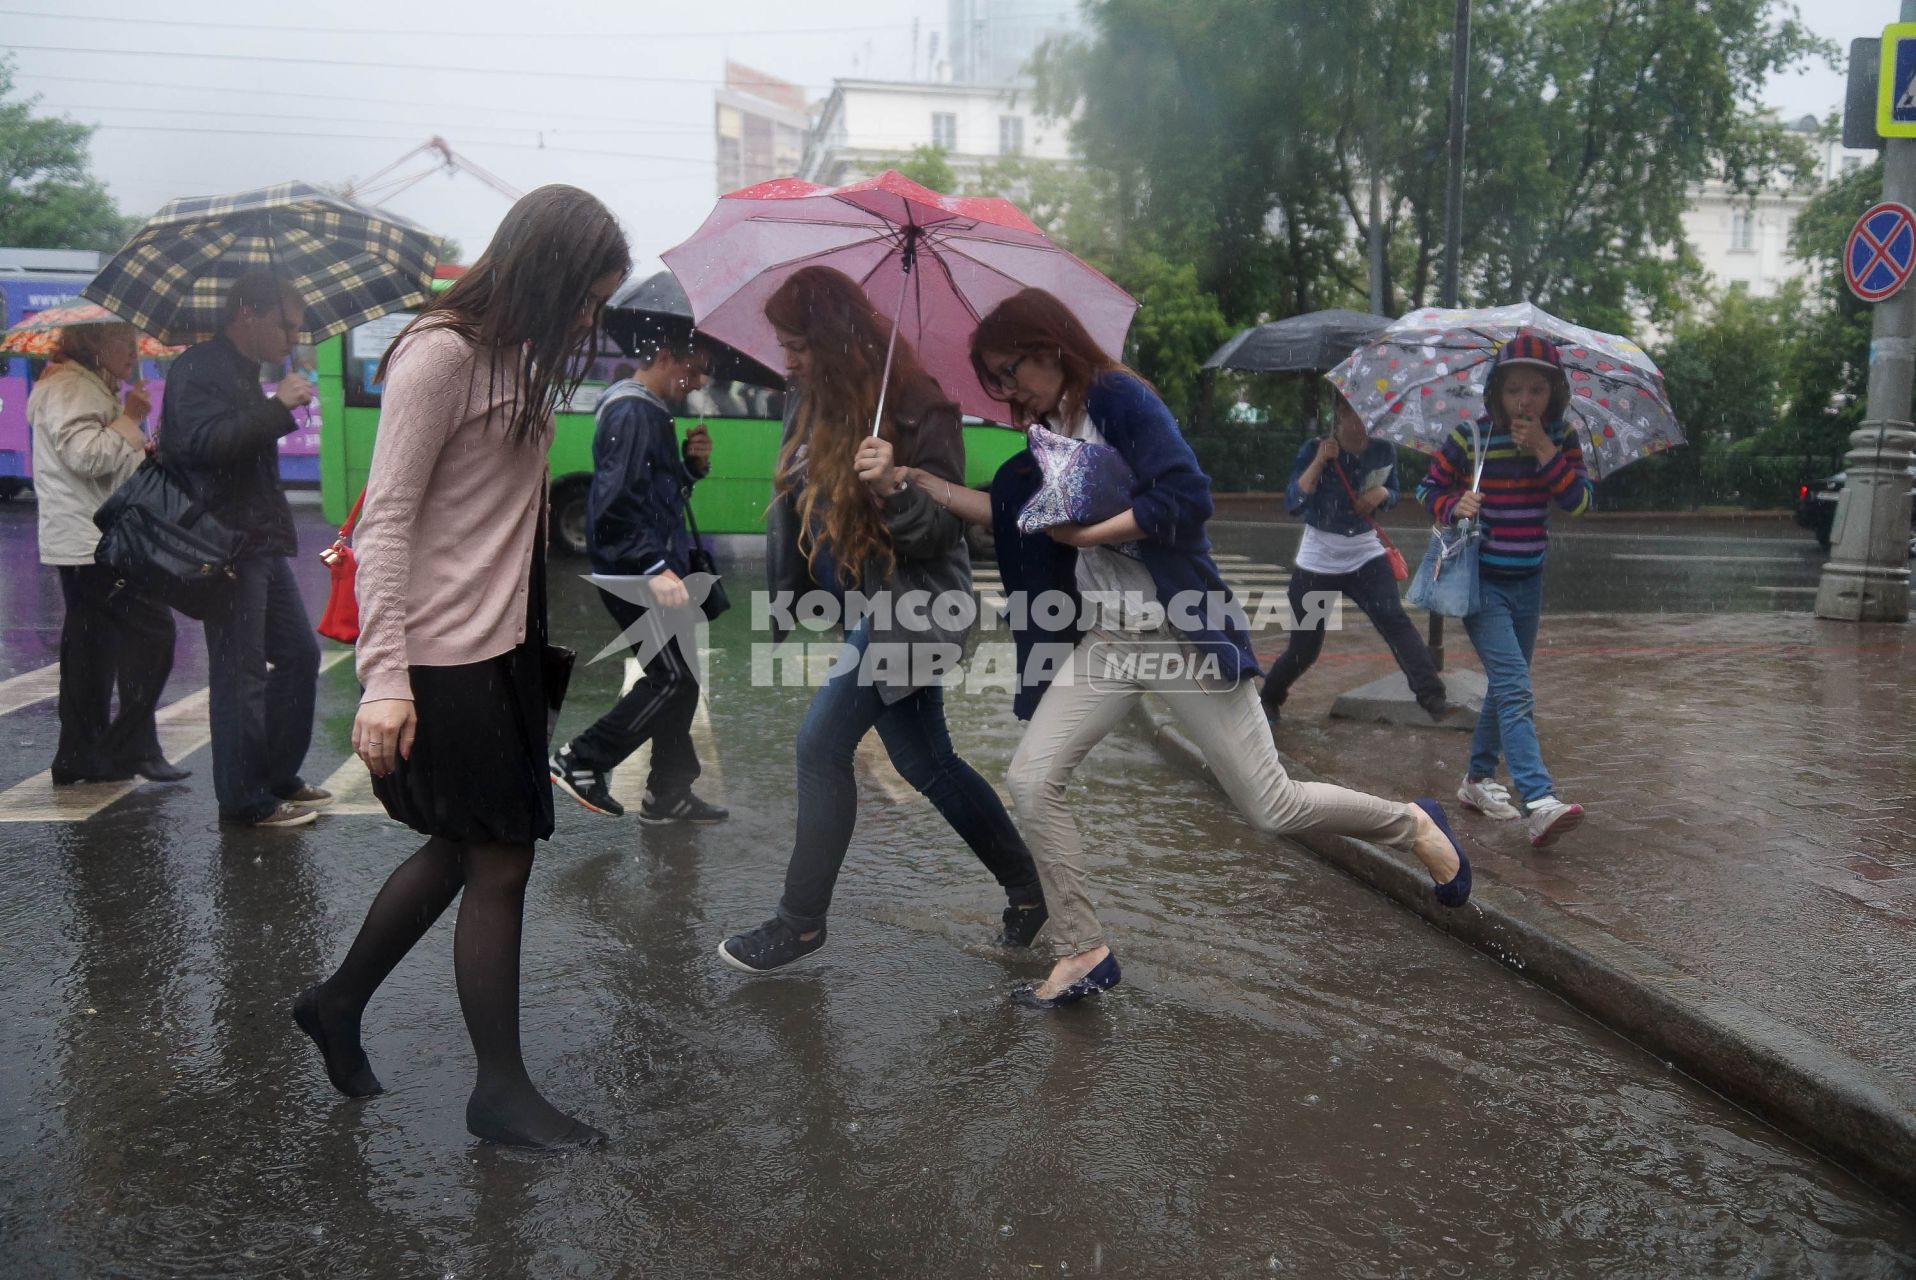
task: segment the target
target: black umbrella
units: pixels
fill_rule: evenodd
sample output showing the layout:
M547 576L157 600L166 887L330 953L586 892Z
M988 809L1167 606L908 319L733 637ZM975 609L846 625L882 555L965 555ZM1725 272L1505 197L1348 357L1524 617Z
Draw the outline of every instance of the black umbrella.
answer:
M1202 366L1208 370L1222 368L1250 372L1281 373L1320 373L1336 366L1393 322L1387 317L1345 310L1327 310L1300 315L1240 331L1217 350Z
M689 338L694 332L692 307L686 293L670 271L661 271L647 278L626 284L609 300L604 318L605 331L627 356L637 355L640 348L663 337ZM710 351L710 373L713 378L775 389L784 387L787 378L726 344L701 333L700 342Z

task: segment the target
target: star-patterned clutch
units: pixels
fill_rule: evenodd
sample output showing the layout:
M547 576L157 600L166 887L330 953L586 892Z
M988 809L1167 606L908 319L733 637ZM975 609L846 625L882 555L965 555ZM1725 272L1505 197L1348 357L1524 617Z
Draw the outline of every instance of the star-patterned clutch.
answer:
M1117 515L1130 508L1136 482L1134 475L1117 450L1106 444L1076 439L1053 432L1040 424L1028 428L1028 445L1041 470L1042 483L1018 514L1019 532L1032 535L1062 524L1093 524Z

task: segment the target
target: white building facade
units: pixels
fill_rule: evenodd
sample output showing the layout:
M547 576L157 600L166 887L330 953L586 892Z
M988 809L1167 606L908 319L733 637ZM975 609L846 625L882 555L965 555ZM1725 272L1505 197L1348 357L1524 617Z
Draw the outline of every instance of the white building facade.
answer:
M841 185L875 172L921 146L940 146L960 183L974 178L983 166L1013 155L1054 162L1071 160L1067 121L1042 118L1034 112L1029 90L1014 86L838 79L821 109L799 175L826 185Z
M1794 221L1817 192L1848 173L1872 162L1876 153L1843 148L1835 139L1826 142L1814 137L1820 130L1814 117L1804 117L1790 127L1808 136L1818 161L1812 176L1794 187L1775 184L1753 194L1739 192L1717 179L1694 185L1683 221L1686 238L1718 289L1742 284L1755 297L1773 297L1786 283L1806 275L1808 265L1790 255L1789 242Z

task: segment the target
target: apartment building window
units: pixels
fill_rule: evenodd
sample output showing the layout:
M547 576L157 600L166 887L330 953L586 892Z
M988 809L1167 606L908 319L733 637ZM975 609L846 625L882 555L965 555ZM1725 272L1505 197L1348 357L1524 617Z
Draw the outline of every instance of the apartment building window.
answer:
M1020 116L1000 116L999 121L1000 132L999 145L999 153L1006 155L1014 155L1022 153L1024 142L1024 119Z
M957 151L957 118L955 113L945 112L934 112L931 117L932 127L932 145L950 152Z
M1746 209L1732 210L1731 220L1730 251L1747 253L1754 251L1755 227L1755 219L1753 211Z

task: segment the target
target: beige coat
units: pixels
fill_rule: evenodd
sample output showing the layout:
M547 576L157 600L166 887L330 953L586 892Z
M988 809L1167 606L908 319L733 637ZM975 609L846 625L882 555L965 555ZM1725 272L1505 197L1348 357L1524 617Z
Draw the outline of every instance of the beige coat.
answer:
M92 515L141 463L144 453L108 425L122 415L120 402L103 378L74 362L63 362L50 366L34 385L25 411L32 431L34 464L33 484L37 498L40 559L47 565L92 565L100 534Z

